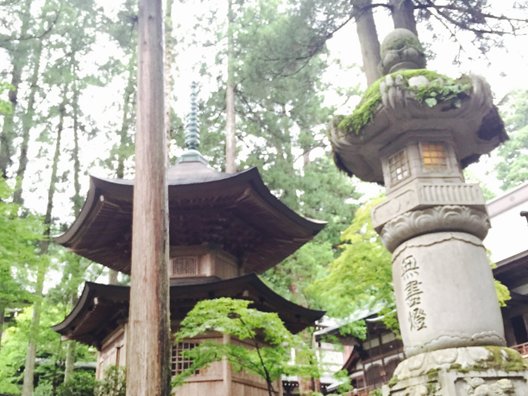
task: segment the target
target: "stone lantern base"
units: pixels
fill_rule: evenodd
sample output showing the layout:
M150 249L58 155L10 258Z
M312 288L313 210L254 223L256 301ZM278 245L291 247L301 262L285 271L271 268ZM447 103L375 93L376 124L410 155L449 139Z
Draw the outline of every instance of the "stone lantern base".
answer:
M473 395L477 396L528 395L528 368L518 352L510 348L494 346L487 347L472 347L452 348L422 353L411 357L401 362L395 371L392 379L382 390L383 396L460 396Z

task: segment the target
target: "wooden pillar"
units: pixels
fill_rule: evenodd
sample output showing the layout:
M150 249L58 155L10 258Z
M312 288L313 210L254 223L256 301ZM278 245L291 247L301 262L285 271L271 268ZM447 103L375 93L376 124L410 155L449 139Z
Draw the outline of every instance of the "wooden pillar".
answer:
M130 301L127 346L127 396L165 396L170 394L169 377L169 360L170 346L169 337L168 282L167 264L168 260L168 232L166 168L166 135L164 121L163 37L161 0L139 0L138 77L138 98L136 148L136 169L134 190Z

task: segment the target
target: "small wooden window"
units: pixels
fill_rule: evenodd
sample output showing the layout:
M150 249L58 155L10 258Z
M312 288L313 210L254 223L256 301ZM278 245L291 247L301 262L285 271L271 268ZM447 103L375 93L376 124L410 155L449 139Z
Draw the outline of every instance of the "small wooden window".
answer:
M422 160L424 169L430 170L439 169L443 169L447 168L447 155L445 145L440 143L422 143L421 146Z
M198 275L198 256L183 256L181 257L176 257L172 259L171 258L172 276L177 277L194 276Z
M191 367L192 363L192 359L186 356L186 352L191 350L198 345L197 343L185 342L180 342L172 346L171 363L171 372L173 376L181 373L185 370ZM193 374L197 374L200 372L198 370Z
M391 156L388 160L391 183L395 184L405 179L410 176L409 164L405 150L402 150Z

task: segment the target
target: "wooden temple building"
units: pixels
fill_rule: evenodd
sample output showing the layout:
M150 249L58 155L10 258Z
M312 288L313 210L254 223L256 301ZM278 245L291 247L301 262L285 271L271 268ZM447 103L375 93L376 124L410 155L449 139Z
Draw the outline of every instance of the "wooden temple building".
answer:
M274 196L264 184L256 168L233 174L220 173L210 168L197 150L199 141L196 124L192 122L186 129L186 151L177 164L168 169L168 194L170 249L170 312L172 331L176 331L179 323L198 301L221 297L243 298L252 301L252 307L269 312L277 312L289 330L296 333L313 324L324 312L304 308L281 297L264 284L257 275L276 265L314 237L323 228L324 223L309 220L295 213ZM132 222L133 180L114 179L110 180L92 177L86 201L78 217L67 231L55 241L78 254L114 270L130 274ZM130 287L87 282L76 305L64 321L54 326L55 330L67 338L94 346L98 349L97 377L101 378L106 368L112 365L126 365L126 343ZM176 390L177 395L268 395L265 382L247 374L232 371L229 365L218 362L197 373L182 387ZM193 347L200 340L190 340L172 346L171 371L175 374L189 365L182 351ZM282 395L282 388L279 382L275 388ZM210 335L222 341L222 335Z
M343 321L332 324L318 330L314 334L319 350L325 353L329 351L339 351L342 359L336 359L337 364L333 369L333 373L342 370L347 372L353 390L351 394L359 396L367 396L388 382L392 377L397 366L405 357L402 340L391 330L384 325L383 318L379 315L380 307L360 313ZM365 339L361 339L350 335L344 335L340 332L342 327L360 320L364 320L366 327ZM334 381L327 388L325 394L333 394L340 385ZM339 348L334 344L336 340L340 343Z

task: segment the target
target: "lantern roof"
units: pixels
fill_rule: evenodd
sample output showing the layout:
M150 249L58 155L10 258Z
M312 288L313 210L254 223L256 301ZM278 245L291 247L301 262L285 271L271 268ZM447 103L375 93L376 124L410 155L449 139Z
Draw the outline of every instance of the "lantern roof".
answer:
M478 161L481 155L487 154L508 138L504 126L497 109L493 104L490 87L482 77L470 75L456 81L428 70L403 70L385 76L370 87L365 97L370 100L371 107L358 106L358 111L332 127L330 140L332 144L336 164L340 169L365 181L383 183L383 175L381 161L382 153L392 146L392 142L411 132L419 140L426 141L434 135L436 140L440 134L453 141L456 157L461 168ZM446 83L457 87L467 85L467 90L455 91L445 97L418 99L430 88L432 96L438 84ZM368 121L349 128L345 124L354 124L354 118Z

